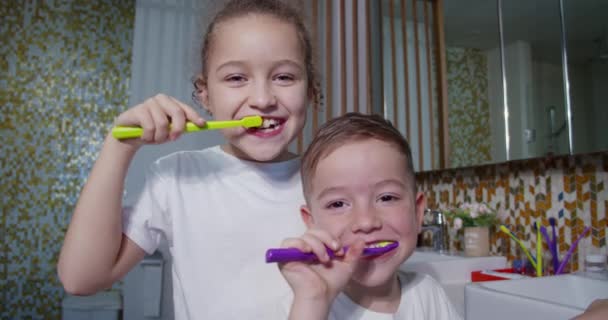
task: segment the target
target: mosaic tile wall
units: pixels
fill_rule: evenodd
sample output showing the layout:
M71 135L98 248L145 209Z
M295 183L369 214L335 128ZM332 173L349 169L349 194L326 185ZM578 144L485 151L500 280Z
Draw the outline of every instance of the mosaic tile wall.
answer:
M606 251L606 234L608 227L608 152L596 154L518 161L503 164L421 173L417 174L417 180L420 189L426 193L429 207L445 209L464 202L484 202L506 216L505 223L511 227L529 248L536 248L536 237L532 229L532 223L540 219L542 224L550 229L549 218L553 217L557 219L560 252L566 252L586 226L591 226L591 232L587 237L593 247ZM515 258L519 249L507 236L499 232L492 232L491 253L505 255L512 262ZM582 268L582 256L579 249L572 257L572 271Z
M24 1L9 0L0 5L0 109L0 130L2 135L0 168L2 203L2 215L0 221L0 319L32 318L37 319L59 319L63 291L56 275L56 262L65 231L79 192L98 152L108 128L116 114L125 108L128 101L128 91L135 10L135 1L114 0Z
M491 134L490 129L490 109L488 97L487 62L486 56L481 50L451 47L446 49L447 71L449 117L450 157L451 167L459 167L473 164L486 163L491 160L491 146L488 138Z

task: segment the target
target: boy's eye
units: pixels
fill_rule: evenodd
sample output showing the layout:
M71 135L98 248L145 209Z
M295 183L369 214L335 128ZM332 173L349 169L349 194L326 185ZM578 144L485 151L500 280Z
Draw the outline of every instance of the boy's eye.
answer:
M334 201L330 203L326 206L326 207L330 209L336 209L341 208L345 206L345 203L342 201Z
M380 196L379 200L383 202L387 202L394 201L398 200L399 198L393 195L387 194L389 195L384 195Z

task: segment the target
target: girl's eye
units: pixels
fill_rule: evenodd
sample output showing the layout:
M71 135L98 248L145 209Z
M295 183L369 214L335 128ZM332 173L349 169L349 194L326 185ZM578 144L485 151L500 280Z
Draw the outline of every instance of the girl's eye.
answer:
M231 75L226 78L226 81L231 82L243 82L247 79L244 76L240 75Z
M329 203L326 207L326 208L331 209L336 209L343 208L345 205L346 204L342 201L336 201Z
M294 76L293 76L289 74L280 74L275 77L275 80L282 82L290 82L294 80Z

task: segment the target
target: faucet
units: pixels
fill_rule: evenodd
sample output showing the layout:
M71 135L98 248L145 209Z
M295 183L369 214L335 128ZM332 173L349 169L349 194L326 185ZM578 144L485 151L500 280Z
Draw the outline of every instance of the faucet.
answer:
M445 252L449 250L448 239L448 235L447 222L444 214L440 211L427 208L424 212L423 222L421 232L419 236L419 245L425 245L432 246L435 251L441 252ZM427 240L429 232L431 235L430 244Z

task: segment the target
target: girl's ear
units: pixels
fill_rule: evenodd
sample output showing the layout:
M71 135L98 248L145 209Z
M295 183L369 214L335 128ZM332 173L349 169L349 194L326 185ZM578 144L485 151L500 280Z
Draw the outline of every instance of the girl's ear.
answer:
M207 84L203 75L199 74L196 78L195 83L194 81L195 91L195 96L198 102L205 110L209 111L208 108L208 101L209 103L208 94L208 89Z
M314 224L314 219L312 215L311 214L310 210L306 205L302 205L300 209L301 217L307 228L311 228Z

